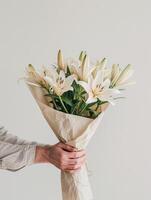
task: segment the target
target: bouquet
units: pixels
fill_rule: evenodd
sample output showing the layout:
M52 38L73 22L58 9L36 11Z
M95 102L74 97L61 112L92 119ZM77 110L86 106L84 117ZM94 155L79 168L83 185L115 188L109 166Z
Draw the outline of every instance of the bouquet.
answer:
M30 63L26 69L26 75L25 80L31 92L39 106L44 117L60 142L66 143L77 148L78 150L85 149L101 121L105 110L108 106L110 104L114 105L116 100L120 98L123 98L122 93L126 86L134 83L129 81L129 79L133 73L132 65L128 64L125 68L121 68L118 64L114 64L111 68L107 67L107 59L105 58L94 63L90 62L89 58L86 52L82 51L78 59L73 59L69 58L64 60L61 50L59 50L56 63L48 67L43 66L39 69L35 69ZM61 171L61 180L63 200L92 200L93 198L91 188L89 183L87 169L85 165L81 169L81 170L73 174L67 172Z

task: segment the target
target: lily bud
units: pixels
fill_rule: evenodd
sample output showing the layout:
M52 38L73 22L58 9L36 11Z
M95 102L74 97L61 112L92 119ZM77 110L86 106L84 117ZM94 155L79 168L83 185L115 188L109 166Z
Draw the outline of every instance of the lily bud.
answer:
M103 69L101 70L105 69L107 61L107 59L105 58L103 58L100 63L100 69Z
M32 64L29 64L27 68L27 71L30 72L35 72L35 69Z
M35 77L35 72L36 74L35 69L33 66L34 65L29 64L27 68L26 69L26 74L27 72L28 76L33 77Z
M80 61L82 62L86 54L86 52L85 51L81 51L79 58Z
M86 55L85 55L81 66L83 74L83 80L87 81L87 77L88 79L87 75L88 71L87 73L90 63L89 62L89 57Z
M60 69L64 70L65 65L64 64L63 56L61 50L59 50L58 53L58 65Z

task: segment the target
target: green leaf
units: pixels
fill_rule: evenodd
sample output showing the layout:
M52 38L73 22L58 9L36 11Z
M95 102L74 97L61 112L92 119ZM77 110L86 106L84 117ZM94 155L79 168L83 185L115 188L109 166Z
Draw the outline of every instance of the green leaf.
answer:
M96 104L97 104L97 101L89 104L88 105L87 107L91 107Z
M66 77L70 76L71 74L69 67L68 65L67 68Z
M67 105L72 106L73 106L73 104L72 99L65 95L61 95L63 96L61 97L63 102L65 102Z
M91 119L92 118L96 118L99 114L98 112L91 109L89 109Z
M73 114L77 112L77 109L79 102L78 100L71 108L71 114Z
M107 101L103 101L98 105L103 105L104 104L109 102Z

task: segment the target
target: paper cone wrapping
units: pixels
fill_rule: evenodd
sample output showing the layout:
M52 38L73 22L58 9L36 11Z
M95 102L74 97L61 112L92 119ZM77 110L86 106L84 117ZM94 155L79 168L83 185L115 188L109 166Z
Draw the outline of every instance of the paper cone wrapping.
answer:
M103 114L103 111L96 119L92 119L75 115L69 114L55 110L49 106L46 98L41 88L36 87L31 85L28 85L32 94L34 97L39 106L44 117L53 131L57 138L61 141L71 145L79 149L85 149L91 138L96 131L97 128L102 118ZM84 165L80 171L73 174L71 174L67 172L61 172L61 178L62 192L63 200L91 200L94 198L93 197L88 177L86 165L85 167Z

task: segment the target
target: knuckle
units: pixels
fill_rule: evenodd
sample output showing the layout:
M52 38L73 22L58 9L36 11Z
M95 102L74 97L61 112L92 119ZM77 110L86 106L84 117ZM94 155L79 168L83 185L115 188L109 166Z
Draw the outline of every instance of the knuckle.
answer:
M74 159L75 157L75 152L72 152L71 154Z
M66 149L70 150L71 149L69 145L66 145Z
M73 167L73 169L76 169L78 166L76 163Z
M70 170L74 170L74 167L76 166L73 165Z
M78 164L77 163L76 168L78 168L82 165Z
M78 158L78 153L76 151L74 154L75 159L77 156Z
M79 160L76 160L75 163L75 165L78 165L79 164Z

